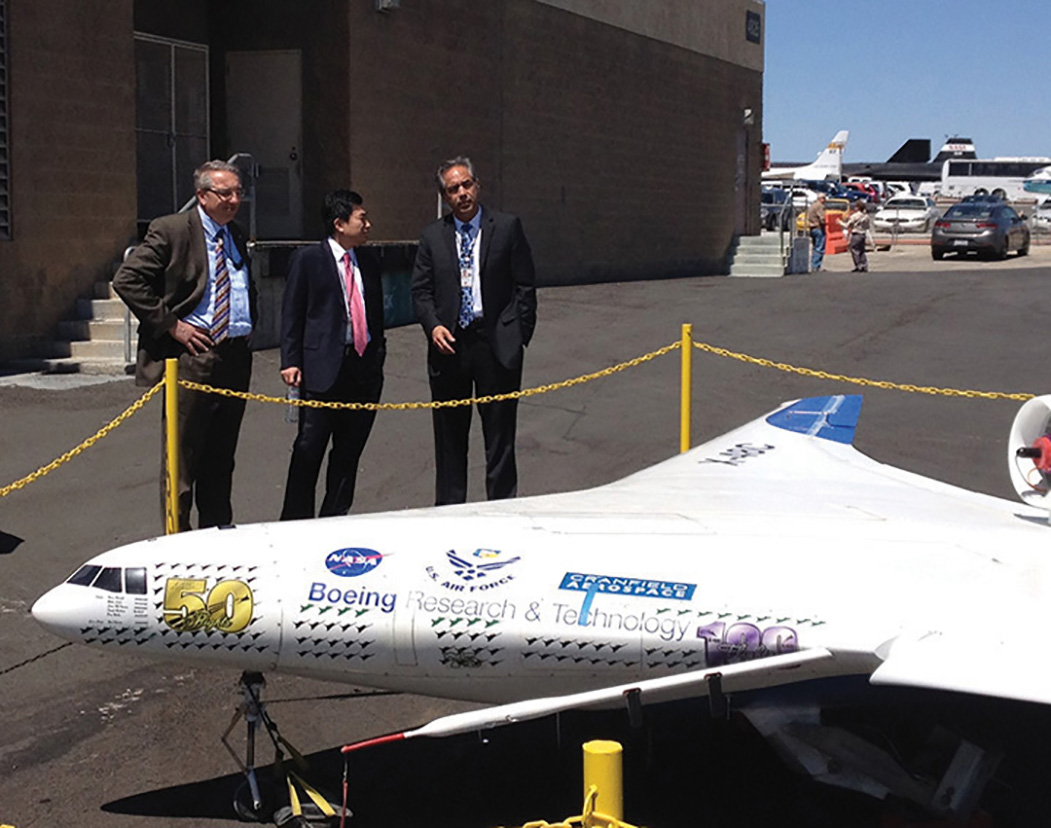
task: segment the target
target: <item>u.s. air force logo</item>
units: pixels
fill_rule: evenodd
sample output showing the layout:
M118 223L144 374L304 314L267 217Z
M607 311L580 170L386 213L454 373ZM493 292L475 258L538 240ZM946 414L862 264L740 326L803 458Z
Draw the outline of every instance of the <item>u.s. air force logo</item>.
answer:
M479 549L473 553L461 554L453 550L446 551L446 568L451 570L452 576L443 575L436 566L427 566L426 571L430 578L446 589L461 592L474 592L492 589L514 580L514 574L505 570L521 560L519 556L505 558L500 551L492 549ZM475 562L472 558L476 559L483 562Z

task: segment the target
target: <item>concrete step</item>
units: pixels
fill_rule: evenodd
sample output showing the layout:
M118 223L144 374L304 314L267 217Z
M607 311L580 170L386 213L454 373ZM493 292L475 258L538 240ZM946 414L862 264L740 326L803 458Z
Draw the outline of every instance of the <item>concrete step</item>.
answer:
M736 277L780 277L785 275L785 267L781 264L768 265L746 264L739 264L735 262L731 265L729 275Z
M87 319L63 321L58 324L57 334L61 339L76 340L90 340L94 339L113 340L119 340L123 342L125 327L123 319L118 320L108 319L99 321ZM132 337L134 342L134 329L132 329Z
M737 247L772 247L780 250L780 240L779 236L775 234L770 235L737 237Z
M766 252L739 252L731 258L734 263L747 264L770 264L779 265L783 264L783 258L779 252L768 253Z
M15 373L79 374L103 376L126 376L134 373L134 365L110 359L97 360L89 359L37 357L5 363L5 367Z
M78 299L76 308L78 317L82 319L93 319L98 321L107 320L123 320L125 316L126 305L118 298L109 299Z
M729 257L730 263L729 276L776 277L785 275L785 258L782 250L780 237L775 234L737 237Z
M109 359L124 362L125 346L123 340L86 340L84 341L73 341L69 343L69 356L75 359L83 359L100 360Z

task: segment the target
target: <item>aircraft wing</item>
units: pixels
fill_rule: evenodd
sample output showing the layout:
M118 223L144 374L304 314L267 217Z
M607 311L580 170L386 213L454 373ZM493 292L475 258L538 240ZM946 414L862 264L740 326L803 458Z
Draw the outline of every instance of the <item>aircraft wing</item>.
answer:
M958 630L933 631L916 636L901 637L888 644L886 660L869 676L871 683L877 685L897 685L1010 699L1041 704L1051 704L1051 685L1048 681L1046 663L1034 652L1024 627L1008 623L998 628L1004 630L1004 635L996 635L997 630L984 627L970 629L961 634Z
M872 460L852 447L861 407L860 395L840 395L799 400L684 453L613 483L590 490L465 507L472 514L519 512L553 528L569 524L558 515L607 516L607 525L626 533L674 532L676 522L716 532L731 519L753 522L759 513L767 525L776 520L781 530L851 544L844 534L862 526L867 536L884 540L894 537L959 544L986 558L1005 544L985 545L980 541L1008 526L1013 531L1032 530L1034 539L1045 528L1018 515L1041 516L1040 512L1014 502L962 489Z
M695 671L571 694L515 702L439 718L419 728L364 741L343 747L343 753L380 743L422 736L439 737L480 730L533 719L569 710L605 706L628 699L633 703L652 703L685 696L706 696L795 682L830 674L835 657L826 649L818 648L759 659L712 669Z

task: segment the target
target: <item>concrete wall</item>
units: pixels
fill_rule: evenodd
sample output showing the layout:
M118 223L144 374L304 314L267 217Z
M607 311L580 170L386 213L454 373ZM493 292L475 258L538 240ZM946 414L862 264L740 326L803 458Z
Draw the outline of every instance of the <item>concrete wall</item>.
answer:
M131 0L8 0L9 92L12 241L0 241L0 360L27 354L36 340L49 338L58 320L69 317L78 296L87 294L96 279L106 278L128 240L134 236L136 199L134 113L135 98Z

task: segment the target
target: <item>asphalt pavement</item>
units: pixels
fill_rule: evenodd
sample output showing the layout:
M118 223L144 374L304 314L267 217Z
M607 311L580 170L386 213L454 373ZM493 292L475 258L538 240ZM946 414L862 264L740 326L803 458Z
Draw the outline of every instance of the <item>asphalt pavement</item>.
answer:
M159 533L159 398L95 445L44 477L0 500L0 824L92 828L231 825L235 819L228 805L238 769L218 740L237 704L236 671L166 663L65 645L37 626L28 613L33 600L97 552ZM829 257L825 272L776 279L706 278L542 289L536 338L527 353L524 386L556 382L643 355L679 339L681 323L692 323L695 340L775 361L857 377L947 388L1039 393L1051 390L1051 376L1040 349L1051 287L1051 248L1035 247L1027 259L933 263L926 248L904 246L871 255L872 272L853 275L848 254ZM481 826L579 814L578 737L617 729L611 718L568 719L558 727L548 721L494 732L488 746L470 737L373 753L352 769L351 790L360 826L388 826L426 819L430 825ZM878 460L986 493L1011 498L1004 443L1019 403L915 394L824 380L694 351L693 445L761 415L788 399L828 393L864 393L865 400L855 445ZM522 496L605 484L670 456L678 450L680 356L676 352L610 376L522 401L518 449ZM0 488L58 457L131 405L143 392L126 379L84 385L70 379L6 377L0 383ZM406 695L346 697L350 688L273 675L266 692L283 734L337 780L342 767L333 749L346 742L414 725L465 706ZM354 513L424 506L432 502L434 473L429 412L381 412L362 461ZM294 430L281 406L250 402L242 431L235 482L235 518L240 524L277 518ZM630 822L654 824L656 788L687 766L681 739L694 732L679 721L660 738L635 746L647 757L628 778ZM427 400L423 334L412 326L389 332L384 401ZM281 395L276 351L257 352L252 390ZM475 423L469 497L484 497L480 426ZM737 753L719 756L733 768Z

